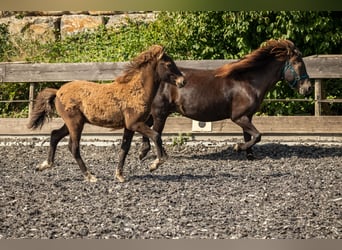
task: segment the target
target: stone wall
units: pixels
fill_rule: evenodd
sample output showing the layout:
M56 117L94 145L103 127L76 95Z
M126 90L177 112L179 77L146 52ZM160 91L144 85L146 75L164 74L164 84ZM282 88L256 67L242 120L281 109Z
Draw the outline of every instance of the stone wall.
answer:
M80 32L91 31L102 25L108 28L116 28L126 24L128 19L132 19L144 22L150 22L155 20L157 12L149 12L145 11L141 12L100 11L22 11L18 12L8 11L0 11L0 24L4 24L8 25L8 29L11 37L19 37L25 39L41 40L41 42L52 41L60 38L62 39L69 35L75 34Z

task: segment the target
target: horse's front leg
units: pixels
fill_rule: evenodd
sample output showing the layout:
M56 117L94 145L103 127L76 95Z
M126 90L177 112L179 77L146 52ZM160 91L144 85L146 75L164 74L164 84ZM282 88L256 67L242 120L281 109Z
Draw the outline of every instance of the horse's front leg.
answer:
M139 158L140 160L144 159L149 151L150 151L151 147L150 143L149 138L143 135L142 138L142 144L140 149ZM151 114L148 119L145 123L147 126L151 127L153 124L153 118Z
M244 139L245 143L239 143L235 145L234 149L237 151L242 151L240 150L246 151L247 159L251 160L254 159L253 151L252 150L252 146L253 146L261 140L261 134L255 127L252 123L251 118L252 117L243 116L241 117L233 120L233 122L240 126L243 130Z
M158 116L153 116L151 115L147 122L144 123L147 124L150 128L153 124L153 130L157 132L159 135L161 137L163 129L164 129L167 117L167 116L159 114ZM149 140L149 138L145 136L143 136L142 141L143 144L140 151L139 158L141 160L144 158L150 149L151 148ZM167 153L166 152L161 143L162 153L161 152L162 158L166 160L168 157Z
M160 114L158 117L154 116L153 129L153 130L157 132L161 142L160 141L161 154L163 159L166 160L167 160L168 156L162 144L163 144L162 141L161 136L162 138L162 133L164 129L166 121L166 120L168 116L164 114Z
M124 131L123 138L119 155L119 162L116 171L115 176L120 182L124 182L125 180L125 178L123 176L123 168L125 160L130 148L132 139L135 132L125 128Z

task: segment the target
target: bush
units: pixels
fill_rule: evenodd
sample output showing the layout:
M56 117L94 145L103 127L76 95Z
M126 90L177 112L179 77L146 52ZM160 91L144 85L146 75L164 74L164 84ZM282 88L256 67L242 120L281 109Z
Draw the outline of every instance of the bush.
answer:
M1 61L5 61L7 57L6 56L11 47L9 40L9 35L8 28L6 24L0 24L0 59Z
M190 59L194 60L207 59L237 59L249 53L260 46L260 44L269 39L287 38L293 41L305 56L316 54L342 54L342 12L282 11L278 12L272 11L207 11L203 12L160 12L156 21L149 23L143 23L129 19L128 24L118 29L109 29L102 27L95 32L83 33L65 38L66 39L46 44L34 44L30 41L18 41L9 48L8 38L5 27L0 26L0 33L7 35L0 38L0 58L10 61L14 58L23 58L31 62L90 62L127 61L152 44L161 44L165 46L169 54L175 59L179 60ZM301 113L313 114L313 101L307 102L294 102L274 103L264 102L258 114L275 115L291 115ZM265 98L302 98L286 84L280 82L268 94ZM340 98L342 90L341 81L329 80L327 87L327 97L332 98ZM333 113L342 114L341 104L330 104ZM8 93L17 92L16 94L25 93L21 88L15 90L11 89ZM22 96L18 99L28 99ZM6 108L3 112L10 112ZM5 51L11 51L10 55Z

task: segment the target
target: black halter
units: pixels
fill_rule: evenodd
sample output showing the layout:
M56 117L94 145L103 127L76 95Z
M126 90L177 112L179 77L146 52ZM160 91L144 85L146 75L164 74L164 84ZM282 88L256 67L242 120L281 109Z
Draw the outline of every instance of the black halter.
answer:
M286 80L291 88L295 88L297 86L298 82L299 81L305 79L309 79L309 77L306 73L302 75L301 76L297 74L297 73L294 69L292 65L289 61L286 61L282 72L283 79L285 79ZM294 78L292 82L290 82L287 80L285 78L285 74L289 69L293 76L293 78Z

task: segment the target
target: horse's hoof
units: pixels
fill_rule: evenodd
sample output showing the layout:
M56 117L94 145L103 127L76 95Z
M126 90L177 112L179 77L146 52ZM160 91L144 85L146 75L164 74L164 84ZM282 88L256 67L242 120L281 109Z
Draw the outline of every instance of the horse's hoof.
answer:
M149 169L150 171L151 172L156 171L154 170L158 169L159 166L165 162L165 160L163 159L158 159L154 160L152 164L151 164Z
M138 157L139 157L140 162L141 161L146 157L147 153L141 152Z
M151 148L149 147L142 147L140 150L139 156L139 160L143 160L147 155Z
M255 160L256 159L254 155L251 153L247 153L249 154L246 154L247 159L250 160Z
M163 157L161 158L163 158L163 162L166 162L164 161L168 160L169 156L168 155L165 151L164 149L163 153Z
M97 182L97 178L93 175L88 172L87 172L85 176L85 180L88 182L93 183Z
M233 150L237 152L241 151L241 145L242 144L238 143L234 145Z
M35 170L38 171L42 171L48 168L49 168L53 167L53 163L48 163L47 159L46 161L45 161L42 163L36 166Z

